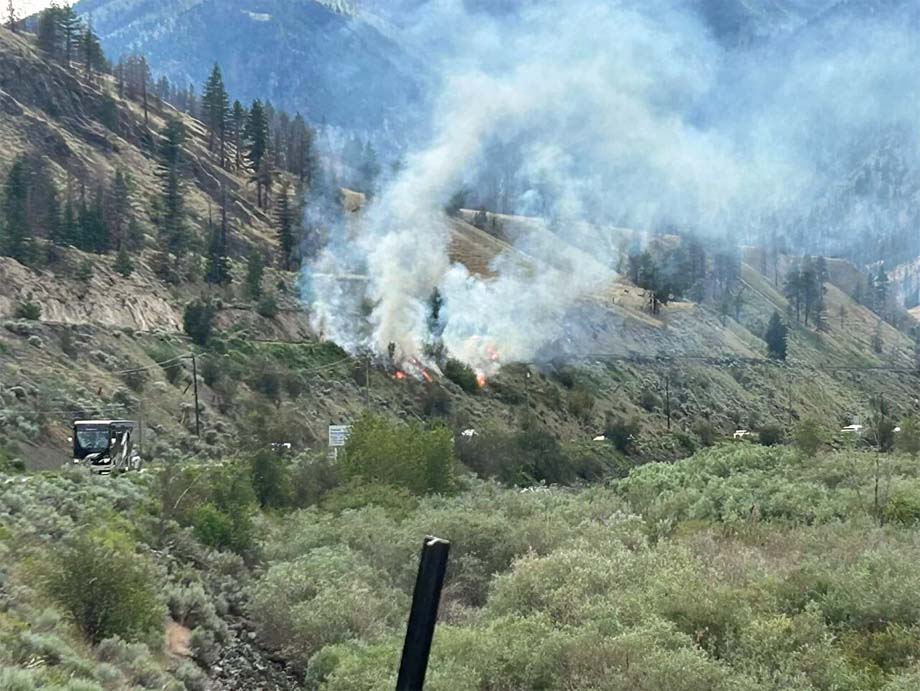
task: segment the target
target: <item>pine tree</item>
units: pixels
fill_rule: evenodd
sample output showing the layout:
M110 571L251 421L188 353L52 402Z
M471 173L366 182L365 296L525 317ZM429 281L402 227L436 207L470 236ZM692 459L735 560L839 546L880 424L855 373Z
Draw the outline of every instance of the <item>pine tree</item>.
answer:
M188 246L188 240L185 225L184 192L181 177L182 149L186 136L185 129L181 122L171 117L167 122L161 135L159 174L161 181L161 208L160 227L161 247L174 255L176 267L178 266Z
M43 224L46 236L52 244L58 246L63 244L63 226L61 216L61 209L57 188L51 181L46 192L44 220Z
M126 278L130 277L134 270L134 266L126 247L123 243L117 254L114 266L114 270Z
M127 237L132 215L130 199L130 190L131 182L130 175L119 168L115 173L109 192L109 202L108 222L112 244L118 250L127 249Z
M66 65L71 66L74 54L79 49L82 33L82 22L79 17L71 6L67 5L60 8L59 17L59 23L61 39L63 43L63 57Z
M264 259L260 250L255 249L249 256L247 263L247 269L245 281L245 288L246 296L251 300L256 301L260 299L262 295L262 281L264 273Z
M202 95L202 113L209 132L209 151L214 151L217 144L222 167L226 164L225 155L227 139L228 122L230 115L229 99L225 89L219 65L215 63L211 73L204 87Z
M884 318L887 313L890 286L890 282L886 272L884 262L879 267L878 273L874 278L873 285L874 299L877 313Z
M292 260L296 244L296 213L291 201L288 183L284 183L279 193L276 205L275 216L275 222L281 253L281 267L285 270L290 270Z
M804 293L803 288L802 274L798 265L794 265L789 270L786 275L784 283L784 295L794 308L797 323L801 318L801 313Z
M215 228L211 223L211 234L209 244L208 266L206 276L207 282L212 285L227 285L231 283L232 279L228 254L228 230L226 200L226 194L223 195L221 209L221 224Z
M68 197L65 203L61 225L61 244L68 245L76 247L80 247L80 230L76 212L75 212L72 200Z
M24 157L20 156L14 162L8 173L5 185L2 210L3 232L0 236L0 253L16 260L23 264L29 264L33 257L32 247L34 232L29 219L28 201L30 190L30 169Z
M765 336L765 340L767 344L769 357L773 359L782 360L786 360L788 347L788 329L783 321L779 312L774 311L768 326Z
M80 37L80 45L84 63L86 80L92 81L94 72L104 71L106 62L98 37L94 33L91 25L88 25Z
M60 38L59 25L59 17L61 9L55 5L54 5L42 11L39 15L37 30L37 37L39 46L42 50L50 55L57 57L59 53Z
M233 143L234 149L234 164L236 170L240 170L243 165L243 143L244 129L246 121L246 111L240 102L236 100L233 105L232 112L230 117Z
M244 138L246 149L246 157L256 177L258 206L263 206L262 192L263 188L263 176L267 168L266 154L268 153L268 145L269 137L268 122L263 104L257 99L252 105L248 114L244 131Z
M14 33L18 32L18 18L16 10L12 0L8 0L6 25L8 29Z

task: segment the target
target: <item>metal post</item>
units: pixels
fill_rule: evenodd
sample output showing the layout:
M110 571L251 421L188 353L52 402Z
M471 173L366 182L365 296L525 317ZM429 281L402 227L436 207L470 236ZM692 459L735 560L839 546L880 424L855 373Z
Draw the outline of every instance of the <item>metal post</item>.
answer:
M191 357L193 365L193 386L195 402L195 412L196 436L200 438L200 428L199 405L199 399L197 377L197 362L196 355L192 352Z
M366 392L366 407L370 408L370 356L368 355L365 362Z
M434 537L427 537L424 542L407 630L396 687L396 691L423 691L428 662L436 623L440 599L449 555L450 542Z

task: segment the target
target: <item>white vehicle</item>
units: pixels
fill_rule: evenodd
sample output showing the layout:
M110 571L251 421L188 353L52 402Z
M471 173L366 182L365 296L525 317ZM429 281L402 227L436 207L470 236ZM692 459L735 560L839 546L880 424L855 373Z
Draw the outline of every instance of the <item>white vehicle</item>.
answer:
M116 420L85 420L74 422L73 433L73 465L87 467L93 474L108 475L140 470L142 463L140 455L134 444L139 440L139 425L136 421Z
M846 434L851 434L861 436L863 432L864 428L861 424L852 424L841 429L841 433Z
M737 430L733 435L733 439L736 440L742 441L745 439L753 436L753 433L747 430Z

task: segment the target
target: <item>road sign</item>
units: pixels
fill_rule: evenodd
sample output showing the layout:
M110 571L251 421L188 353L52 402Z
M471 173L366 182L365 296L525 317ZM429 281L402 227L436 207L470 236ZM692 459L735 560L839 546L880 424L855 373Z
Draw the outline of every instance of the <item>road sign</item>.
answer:
M341 448L345 446L351 431L351 426L345 425L330 425L328 432L328 442L330 448Z

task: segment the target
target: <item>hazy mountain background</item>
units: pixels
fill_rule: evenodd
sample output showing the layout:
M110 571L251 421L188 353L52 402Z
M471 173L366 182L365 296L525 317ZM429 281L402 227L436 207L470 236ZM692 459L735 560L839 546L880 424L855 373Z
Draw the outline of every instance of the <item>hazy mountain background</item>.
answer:
M748 242L759 242L776 235L793 250L846 256L863 264L883 260L896 265L920 255L920 236L915 230L920 199L918 155L910 122L911 63L886 54L885 32L862 31L864 26L897 28L901 37L917 28L920 8L905 0L700 0L649 4L646 9L676 7L699 20L721 51L712 85L688 114L703 127L731 131L736 146L757 145L772 153L786 146L792 164L814 178L802 197L769 214L769 228L762 219L731 221ZM314 125L326 124L373 139L390 163L409 144L424 140L432 104L460 54L463 65L476 59L476 44L468 39L482 25L511 31L522 23L520 16L541 4L535 0L190 0L83 0L76 8L91 19L107 54L114 57L134 51L146 54L154 73L177 83L201 84L215 60L222 65L229 92L243 100L262 98L285 110L303 113ZM503 143L502 155L495 154L472 181L474 201L497 212L515 213L534 181L509 172L520 158ZM686 226L688 219L675 216L660 225ZM606 219L623 223L638 222L626 213ZM502 189L502 202L482 180ZM868 112L874 100L878 111Z

